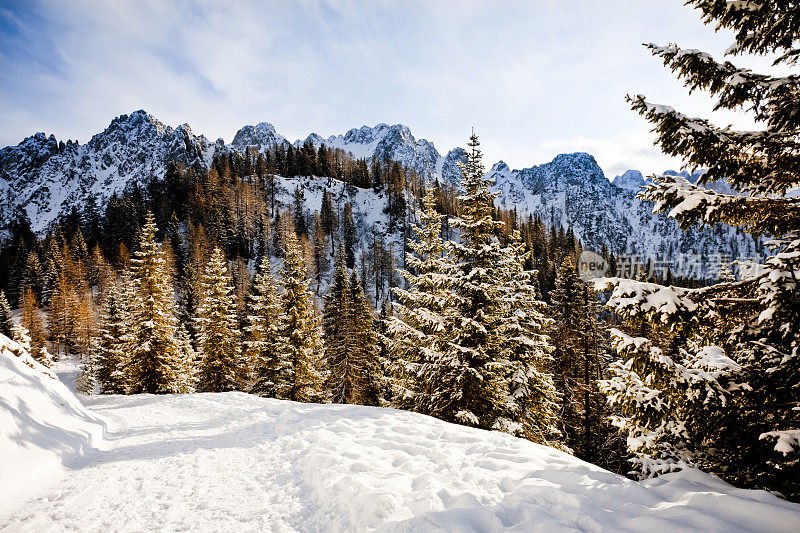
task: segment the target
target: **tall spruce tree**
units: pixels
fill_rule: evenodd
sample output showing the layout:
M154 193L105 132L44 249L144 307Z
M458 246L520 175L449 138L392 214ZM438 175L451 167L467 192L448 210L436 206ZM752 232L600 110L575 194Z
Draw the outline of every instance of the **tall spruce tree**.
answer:
M334 403L364 404L377 404L378 394L376 360L377 343L372 321L372 312L357 277L349 278L341 248L337 255L332 286L325 298L323 321L325 346L325 355L328 371L326 386Z
M598 388L597 381L603 370L601 350L604 344L598 314L600 309L596 296L588 284L579 278L572 256L567 255L560 266L554 288L550 294L551 300L550 315L553 321L550 333L555 348L553 370L556 384L562 395L560 414L560 425L566 443L581 459L602 463L607 459L600 454L609 440L609 429L604 419L607 415L604 406L605 400Z
M241 361L241 343L236 308L236 299L226 258L220 247L215 247L205 268L201 285L202 295L197 318L199 334L198 342L201 362L199 372L197 390L201 392L222 392L242 389L244 384Z
M359 370L362 377L360 391L360 403L367 405L378 405L380 398L381 383L383 378L382 369L378 359L379 350L374 311L364 291L364 285L354 270L350 278L350 285L352 308L351 320L355 332L353 336L354 350Z
M684 81L689 90L705 89L715 100L715 108L748 111L760 128L744 132L715 126L707 120L689 117L672 108L648 102L644 96L629 97L632 107L652 123L663 152L708 170L696 184L680 176L659 176L639 195L678 220L683 227L724 222L770 238L771 254L759 268L749 270L738 281L728 280L705 288L685 289L612 278L598 285L615 289L608 304L633 321L649 321L651 334L640 338L613 331L620 362L612 366L612 378L602 384L612 406L621 412L615 423L627 434L630 450L644 475L695 464L739 485L777 490L794 500L800 498L800 333L800 203L787 193L800 184L798 151L800 83L797 76L763 75L715 60L704 52L650 44L647 48ZM690 0L686 2L700 10L704 21L735 33L735 42L726 54L776 54L775 65L795 66L800 54L800 18L796 2L728 2L721 0ZM719 193L703 186L716 180L726 180L736 194Z
M449 399L443 407L443 419L486 429L496 428L496 424L509 407L505 379L509 370L509 363L503 348L502 332L504 309L501 266L505 252L495 235L504 224L493 219L494 199L496 195L489 188L494 179L485 177L478 137L473 133L470 138L466 161L461 167L464 194L459 197L460 216L452 219L450 224L460 232L460 241L447 241L446 251L456 266L452 289L459 294L456 312L459 323L450 339L446 363L439 366L438 375L432 377L446 391Z
M92 364L95 380L101 394L123 394L127 392L129 386L126 369L128 362L128 354L132 347L133 336L130 309L117 284L112 284L106 294L97 335L94 342Z
M502 263L502 276L499 282L503 289L504 315L501 324L501 334L504 352L503 357L509 360L506 379L507 383L508 409L497 422L497 428L538 443L561 447L562 433L559 429L558 413L560 398L550 372L553 348L546 330L552 321L545 316L546 305L541 299L537 286L537 272L524 270L529 255L517 232L513 232L511 243L505 248Z
M284 232L284 245L285 251L283 275L281 282L283 287L282 298L283 310L285 317L281 334L286 340L284 357L291 361L292 371L291 385L288 392L288 399L296 401L318 401L323 399L323 385L324 377L321 371L321 358L322 344L316 312L309 285L306 267L301 247L293 228L287 227Z
M354 333L351 318L353 303L352 305L348 273L345 266L341 248L335 259L334 274L330 289L324 300L323 324L324 334L325 359L328 370L326 387L330 392L331 400L336 403L355 403L356 392L359 386L359 377L353 361L354 356L351 352L351 340Z
M443 258L444 244L441 237L442 217L436 212L433 188L429 187L423 201L423 210L419 213L420 223L412 228L416 238L408 243L413 253L407 256L406 263L409 269L399 272L409 285L408 289L394 288L398 301L395 305L395 314L387 317L387 333L391 372L389 378L394 404L401 408L441 417L442 408L447 401L446 395L448 391L440 391L437 383L429 378L429 372L445 360L454 324L447 321L454 315L455 295L450 289L455 267Z
M157 228L152 213L148 212L141 233L140 245L131 261L134 284L131 306L133 329L133 340L128 367L128 377L131 393L153 393L158 394L188 391L187 375L189 362L182 359L177 338L177 322L174 311L174 297L161 247L156 240Z
M282 332L285 319L277 289L277 283L271 271L271 267L268 257L264 257L254 279L253 287L247 301L247 325L245 329L245 358L252 374L250 392L265 397L288 398L292 383L292 363L286 356L286 344Z

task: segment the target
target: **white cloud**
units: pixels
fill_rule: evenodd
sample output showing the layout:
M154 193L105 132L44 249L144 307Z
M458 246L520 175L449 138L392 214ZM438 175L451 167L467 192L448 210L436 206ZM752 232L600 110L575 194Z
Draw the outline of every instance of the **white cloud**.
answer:
M643 92L653 99L698 113L709 110L701 95L689 99L678 81L639 46L642 41L677 42L718 52L726 48L731 36L712 32L688 7L656 0L635 2L460 2L358 2L345 0L290 2L83 2L41 2L0 11L7 25L0 27L0 145L12 144L38 130L85 142L91 134L101 131L114 116L143 108L169 124L190 123L196 132L229 140L241 125L269 120L288 138L302 138L312 131L328 136L354 127L381 122L408 124L416 136L431 139L442 152L463 143L474 125L486 147L487 163L501 158L516 168L548 161L560 151L589 151L610 176L629 167L656 172L674 164L652 147L648 124L631 112L623 97L628 92Z

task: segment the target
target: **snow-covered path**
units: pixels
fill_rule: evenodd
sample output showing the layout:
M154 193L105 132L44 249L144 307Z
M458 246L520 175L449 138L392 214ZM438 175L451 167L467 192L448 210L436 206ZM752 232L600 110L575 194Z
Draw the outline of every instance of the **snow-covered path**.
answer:
M117 396L83 399L89 408L106 422L106 440L71 462L59 481L6 517L0 515L1 531L361 531L366 530L445 531L797 531L800 527L800 507L762 492L738 490L698 471L668 476L644 486L550 449L502 434L457 426L415 414L380 408L304 404L264 399L238 393L167 396Z

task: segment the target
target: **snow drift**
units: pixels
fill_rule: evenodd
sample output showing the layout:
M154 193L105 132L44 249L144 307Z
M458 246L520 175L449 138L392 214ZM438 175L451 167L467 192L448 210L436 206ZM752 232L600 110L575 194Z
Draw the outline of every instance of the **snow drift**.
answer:
M34 360L19 344L0 334L0 518L18 502L53 482L64 469L71 466L102 437L103 427L99 419L85 408L70 390L49 370Z
M236 393L85 397L86 407L45 369L8 354L15 346L3 337L0 358L0 488L0 530L21 531L63 530L342 531L798 531L800 507L765 492L738 489L699 471L686 471L639 484L553 449L499 433L458 426L413 413L361 406L303 404ZM107 424L106 438L101 447L93 447L103 427L95 413ZM18 486L42 474L44 480L22 493Z

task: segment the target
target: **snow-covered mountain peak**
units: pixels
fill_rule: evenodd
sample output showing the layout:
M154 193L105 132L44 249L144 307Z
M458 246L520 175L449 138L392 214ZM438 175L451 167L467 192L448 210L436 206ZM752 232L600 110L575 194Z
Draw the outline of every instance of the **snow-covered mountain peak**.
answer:
M500 160L492 166L490 172L506 172L510 170L508 166L504 161Z
M295 146L300 147L306 143L311 143L315 148L319 148L319 145L326 144L326 140L316 133L310 133L302 142L299 140L295 142Z
M33 166L39 166L51 156L59 152L59 144L55 136L52 134L48 136L42 132L38 132L33 135L25 138L17 145L4 148L0 151L0 175L5 171L10 172L20 163Z
M571 153L560 154L555 157L550 164L552 167L566 170L568 169L587 176L593 176L603 173L596 160L591 154L584 152L575 152Z
M344 142L352 144L369 144L382 137L390 127L384 123L380 123L373 127L370 127L365 125L359 128L355 128L351 129L344 134L344 136L340 136Z
M697 183L699 179L706 171L706 169L697 169L690 173L688 170L674 171L676 170L667 170L662 173L663 175L674 176L681 176L687 179L692 183Z
M613 185L621 189L634 191L638 191L646 182L641 172L637 170L626 170L623 174L616 176L612 182Z
M117 143L127 144L131 142L140 143L168 134L174 133L172 129L142 109L127 115L123 114L115 118L104 131L93 136L87 144L94 150L101 150L112 144Z
M185 124L172 129L142 109L127 115L119 115L101 132L95 135L83 146L71 141L64 143L40 133L26 139L19 146L0 149L0 224L12 220L16 209L23 208L31 220L34 231L42 231L62 213L73 206L80 205L90 196L95 196L102 206L107 198L134 183L144 184L151 178L162 176L172 161L201 170L207 168L217 147L210 144L204 136L194 136L189 126Z
M261 150L270 148L275 145L290 145L289 141L283 136L277 133L273 125L267 122L260 122L254 126L252 125L247 125L241 128L234 136L231 146L242 151L249 146L255 147Z
M331 136L321 143L331 148L338 148L350 153L357 158L387 160L395 161L406 167L414 169L417 173L426 178L431 178L437 173L437 169L441 162L441 156L432 143L424 139L416 140L408 126L402 124L388 125L384 123L379 123L373 127L367 126L352 129L341 135Z

